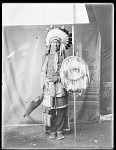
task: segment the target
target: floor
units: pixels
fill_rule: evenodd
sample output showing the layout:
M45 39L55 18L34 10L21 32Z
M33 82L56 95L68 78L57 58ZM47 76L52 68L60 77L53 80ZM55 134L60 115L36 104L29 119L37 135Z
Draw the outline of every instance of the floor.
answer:
M104 122L96 123L77 124L76 133L76 138L75 140L74 131L74 123L70 124L70 131L65 131L64 134L65 138L62 140L54 139L56 140L50 139L49 140L48 135L45 135L44 131L44 127L41 125L19 126L9 126L3 127L2 132L3 130L2 139L2 148L5 149L10 149L8 148L17 149L28 149L38 149L42 148L49 149L64 148L62 149L73 148L78 148L76 149L83 148L112 148L113 146L113 138L112 121L102 121Z

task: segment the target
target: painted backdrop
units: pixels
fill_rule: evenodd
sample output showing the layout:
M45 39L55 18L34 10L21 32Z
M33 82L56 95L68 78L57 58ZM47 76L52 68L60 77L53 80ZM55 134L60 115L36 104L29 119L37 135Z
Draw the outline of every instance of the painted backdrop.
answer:
M2 34L2 66L2 121L3 125L20 124L38 123L41 124L42 122L42 108L41 104L36 110L35 109L27 119L22 117L31 101L39 95L41 94L40 85L40 76L42 61L42 57L46 51L45 42L46 32L45 32L47 28L50 28L50 26L46 26L39 25L41 26L7 26L3 27ZM91 81L87 90L83 92L82 96L77 97L76 101L77 105L76 110L77 108L77 122L99 121L99 100L100 70L100 66L101 40L100 36L99 31L96 25L92 24L87 24L83 25L75 25L75 53L78 49L80 55L87 63L89 67L90 73L90 77ZM73 121L74 114L73 105L73 95L69 94L68 96L69 104L69 113L70 121ZM73 54L72 47L67 51L67 55L70 56ZM71 25L62 25L68 28L67 29L71 31Z

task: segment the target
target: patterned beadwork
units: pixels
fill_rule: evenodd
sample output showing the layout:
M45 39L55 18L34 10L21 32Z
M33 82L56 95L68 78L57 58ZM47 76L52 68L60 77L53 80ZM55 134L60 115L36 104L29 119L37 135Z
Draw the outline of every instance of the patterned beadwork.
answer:
M58 64L58 68L57 72L55 72L54 65L54 59L55 55L53 54L49 54L48 57L48 61L47 74L47 78L52 78L59 75L59 71L61 67L61 64L63 60L62 55L61 57L58 53L58 62L57 66Z

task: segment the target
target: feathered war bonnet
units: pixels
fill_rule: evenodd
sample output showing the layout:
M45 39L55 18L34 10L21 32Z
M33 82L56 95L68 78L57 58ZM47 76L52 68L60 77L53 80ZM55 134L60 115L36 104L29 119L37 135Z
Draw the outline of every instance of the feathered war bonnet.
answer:
M51 41L55 39L61 42L59 43L61 44L60 47L60 55L64 54L62 53L64 52L71 46L72 42L72 35L66 28L62 27L52 27L51 25L51 29L47 29L47 35L45 41L47 48L50 49Z

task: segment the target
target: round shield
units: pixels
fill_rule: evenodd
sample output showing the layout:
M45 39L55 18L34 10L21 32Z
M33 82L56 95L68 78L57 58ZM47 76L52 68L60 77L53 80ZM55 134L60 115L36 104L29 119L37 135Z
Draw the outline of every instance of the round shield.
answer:
M82 90L82 89L86 89L87 78L88 72L87 66L85 62L81 57L77 56L70 56L66 58L63 62L61 66L60 73L61 81L65 89L69 92L74 93L74 92L77 93L77 92L81 94Z

